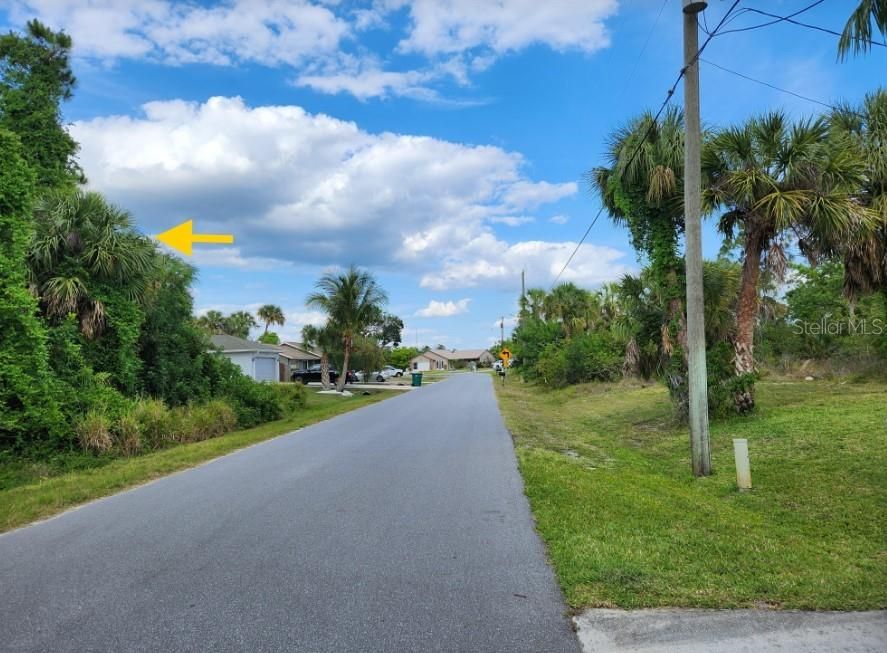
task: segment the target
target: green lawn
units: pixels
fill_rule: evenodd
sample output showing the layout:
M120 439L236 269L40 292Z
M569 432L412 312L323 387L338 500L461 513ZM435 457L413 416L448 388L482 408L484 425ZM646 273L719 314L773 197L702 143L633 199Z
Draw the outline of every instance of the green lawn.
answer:
M543 391L515 380L503 388L496 383L501 408L515 439L520 467L534 515L568 602L573 608L681 606L716 607L762 606L815 609L870 609L887 607L887 384L759 383L759 410L753 418L733 418L711 424L714 476L696 481L690 473L688 433L674 424L666 391L658 385L583 385L555 391ZM754 490L743 494L736 489L732 452L732 437L748 438Z
M368 395L356 395L350 398L309 393L307 406L294 417L235 432L216 438L128 458L101 458L84 454L63 455L49 461L35 462L5 459L0 461L0 532L8 530L57 513L71 507L199 464L234 451L395 395L385 391Z

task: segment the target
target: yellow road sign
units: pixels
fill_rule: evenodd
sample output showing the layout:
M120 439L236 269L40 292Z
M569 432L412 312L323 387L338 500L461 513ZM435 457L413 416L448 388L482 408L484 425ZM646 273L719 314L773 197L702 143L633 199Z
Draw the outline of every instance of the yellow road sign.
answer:
M231 244L235 241L233 235L229 234L193 234L193 220L188 220L156 236L156 239L174 249L188 256L192 256L192 247L193 243L204 243Z
M507 363L510 359L512 356L512 354L508 348L504 348L500 351L499 355L500 359L501 359Z

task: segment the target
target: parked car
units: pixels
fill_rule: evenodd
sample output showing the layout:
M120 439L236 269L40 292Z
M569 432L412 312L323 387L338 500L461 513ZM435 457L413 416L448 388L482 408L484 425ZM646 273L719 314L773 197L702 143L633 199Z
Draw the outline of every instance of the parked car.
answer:
M504 367L503 366L503 362L500 360L496 360L493 364L493 370L499 372L503 371Z
M292 381L298 381L303 383L316 382L321 382L321 364L310 365L306 370L297 370L292 373L291 378ZM330 367L329 372L330 378L330 382L335 383L337 382L339 374L335 368ZM354 382L354 373L349 371L346 378L346 383Z
M389 376L402 377L404 374L404 370L395 367L390 365L386 365L388 366L383 367L382 372L384 374L386 370L390 372Z

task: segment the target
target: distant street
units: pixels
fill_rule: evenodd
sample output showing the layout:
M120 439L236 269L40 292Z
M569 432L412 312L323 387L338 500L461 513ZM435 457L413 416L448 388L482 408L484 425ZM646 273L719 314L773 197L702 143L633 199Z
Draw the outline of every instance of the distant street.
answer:
M0 651L152 652L220 651L391 652L395 651L546 652L579 651L561 597L534 530L510 440L497 409L490 378L484 374L463 374L435 385L417 390L95 503L40 524L0 536Z

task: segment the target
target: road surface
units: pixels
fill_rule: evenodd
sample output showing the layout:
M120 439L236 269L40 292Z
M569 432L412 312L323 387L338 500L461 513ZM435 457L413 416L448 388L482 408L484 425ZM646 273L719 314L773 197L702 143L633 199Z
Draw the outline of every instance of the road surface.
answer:
M546 652L579 651L562 600L533 526L511 444L498 413L489 375L464 374L247 449L0 537L0 650L6 652L261 651L348 652L445 651Z

